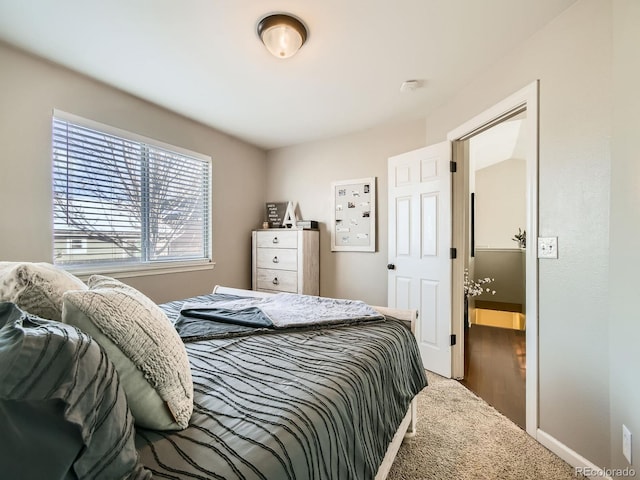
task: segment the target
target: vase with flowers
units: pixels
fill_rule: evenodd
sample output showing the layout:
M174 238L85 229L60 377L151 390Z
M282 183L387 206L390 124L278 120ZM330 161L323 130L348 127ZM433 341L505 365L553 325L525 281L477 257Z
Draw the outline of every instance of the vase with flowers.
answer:
M496 280L493 278L487 277L475 280L470 278L468 268L465 268L464 273L464 312L465 326L470 326L470 321L468 311L469 298L481 295L482 294L488 294L495 295L496 291L486 286Z

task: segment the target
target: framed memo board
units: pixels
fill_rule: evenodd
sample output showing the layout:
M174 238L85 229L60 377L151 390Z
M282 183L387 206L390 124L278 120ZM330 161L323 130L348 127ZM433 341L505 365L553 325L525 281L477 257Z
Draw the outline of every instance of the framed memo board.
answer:
M376 232L375 228L376 210L376 177L332 182L332 204L331 251L354 251L375 252L376 246Z

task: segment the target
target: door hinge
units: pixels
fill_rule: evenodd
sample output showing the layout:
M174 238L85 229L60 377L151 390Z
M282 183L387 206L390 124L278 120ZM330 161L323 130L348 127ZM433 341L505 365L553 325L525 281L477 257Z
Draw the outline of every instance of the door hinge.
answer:
M457 171L457 163L454 161L450 161L450 172L452 173L456 173Z
M456 334L451 334L450 337L450 344L451 346L455 346L457 341Z
M450 249L450 258L452 259L456 259L457 257L457 248L453 247L451 248Z

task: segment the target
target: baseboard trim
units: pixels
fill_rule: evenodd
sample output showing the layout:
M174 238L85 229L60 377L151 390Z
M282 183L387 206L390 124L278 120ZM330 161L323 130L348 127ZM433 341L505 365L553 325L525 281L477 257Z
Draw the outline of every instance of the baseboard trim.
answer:
M584 471L591 471L595 473L587 478L594 480L614 480L609 476L605 476L603 470L565 445L554 437L543 431L538 428L536 436L537 441L570 465L576 469L581 469Z

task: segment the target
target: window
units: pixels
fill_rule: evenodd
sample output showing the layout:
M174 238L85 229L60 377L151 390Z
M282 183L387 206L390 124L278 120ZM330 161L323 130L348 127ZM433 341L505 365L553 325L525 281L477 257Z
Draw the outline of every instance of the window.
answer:
M54 263L61 266L96 271L126 270L211 262L210 233L210 158L64 113L55 110L52 131L53 182Z

